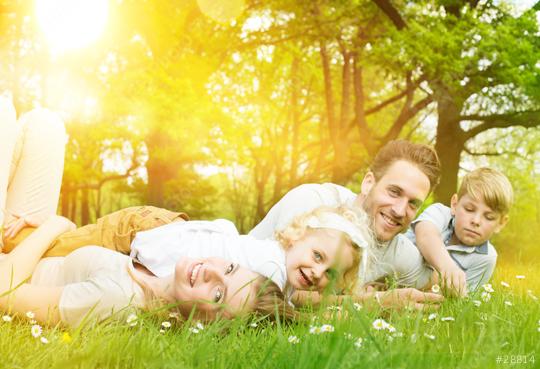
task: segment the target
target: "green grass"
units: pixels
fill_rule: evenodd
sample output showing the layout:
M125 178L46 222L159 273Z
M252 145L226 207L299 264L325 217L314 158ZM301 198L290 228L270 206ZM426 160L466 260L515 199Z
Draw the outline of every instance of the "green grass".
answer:
M322 318L325 314L318 314L315 321L285 325L261 323L251 327L252 322L239 319L229 323L221 322L206 326L200 333L191 333L192 322L180 324L160 333L160 321L150 318L143 319L133 328L124 323L104 325L78 332L57 328L45 328L42 335L50 341L46 345L30 334L31 325L26 317L7 322L0 321L0 368L281 368L433 368L540 368L540 302L529 295L539 296L539 279L533 266L519 268L505 265L499 267L492 285L495 290L490 301L475 307L473 301L476 297L463 300L447 300L432 321L428 319L429 313L405 312L356 311L353 306L343 306L349 318ZM394 326L397 334L394 338L388 330L375 330L372 325L374 320L381 317ZM324 323L334 326L334 332L310 334L310 325L319 326ZM292 334L301 341L297 344L288 343L288 339ZM68 343L63 340L63 333L68 331L72 340ZM364 339L360 348L354 345L357 337ZM455 321L443 322L441 317L453 317ZM501 280L510 283L509 289L500 285ZM515 279L516 274L526 275L526 279ZM510 301L513 306L507 306L504 301ZM426 337L431 334L435 339ZM524 354L527 362L523 363Z

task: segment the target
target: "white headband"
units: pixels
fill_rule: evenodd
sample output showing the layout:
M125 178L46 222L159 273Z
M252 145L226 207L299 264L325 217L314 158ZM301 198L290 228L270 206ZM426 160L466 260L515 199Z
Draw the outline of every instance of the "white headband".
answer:
M337 214L333 213L323 213L318 216L314 215L308 218L306 225L312 228L327 228L337 230L342 232L348 235L353 242L360 248L365 249L368 247L368 243L358 228L352 222Z

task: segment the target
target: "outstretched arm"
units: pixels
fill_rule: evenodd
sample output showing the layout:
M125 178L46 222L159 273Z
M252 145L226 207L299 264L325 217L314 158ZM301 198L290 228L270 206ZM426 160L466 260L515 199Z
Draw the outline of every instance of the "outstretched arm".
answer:
M426 310L438 308L440 303L444 301L444 297L438 294L423 292L413 288L400 288L383 291L368 290L359 292L355 295L333 295L322 297L318 292L302 291L296 291L293 295L293 304L298 305L312 304L316 305L322 302L323 298L329 303L340 304L345 300L350 299L354 302L359 303L363 306L370 308L385 308L397 310L405 309Z
M438 273L434 273L435 283L440 282L442 286L447 288L452 292L459 296L467 296L466 276L464 272L458 267L449 254L445 247L439 230L435 225L428 221L422 221L414 226L417 246L425 260L436 269Z
M29 285L25 282L31 275L41 257L56 237L74 227L73 223L63 217L55 216L45 221L38 229L27 238L14 250L0 261L0 307L5 310L9 310L23 313L29 310L36 310L37 318L42 321L46 321L49 308L57 306L62 291L62 287L46 288Z

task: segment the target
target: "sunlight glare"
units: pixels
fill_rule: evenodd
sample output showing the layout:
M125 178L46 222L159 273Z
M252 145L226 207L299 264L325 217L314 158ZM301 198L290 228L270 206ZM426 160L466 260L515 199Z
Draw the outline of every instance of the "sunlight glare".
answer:
M245 5L245 0L197 0L198 5L202 13L215 21L219 23L226 23L230 22L234 20L243 12Z
M48 42L53 52L58 53L81 48L89 44L97 39L103 31L107 22L108 14L108 0L36 0L36 15L38 23Z

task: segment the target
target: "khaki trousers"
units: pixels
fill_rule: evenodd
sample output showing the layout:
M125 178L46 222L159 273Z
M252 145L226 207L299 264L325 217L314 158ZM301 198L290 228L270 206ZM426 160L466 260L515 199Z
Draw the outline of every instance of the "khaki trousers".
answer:
M44 256L65 256L76 249L84 246L93 245L102 246L128 255L130 251L130 246L137 232L152 229L176 221L184 221L188 220L188 216L184 213L171 211L164 209L151 206L138 206L123 209L104 216L98 219L96 224L90 224L69 232L63 234L56 239ZM20 232L13 240L9 240L5 245L5 252L9 252L15 247L35 229L28 227Z

